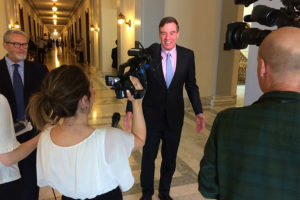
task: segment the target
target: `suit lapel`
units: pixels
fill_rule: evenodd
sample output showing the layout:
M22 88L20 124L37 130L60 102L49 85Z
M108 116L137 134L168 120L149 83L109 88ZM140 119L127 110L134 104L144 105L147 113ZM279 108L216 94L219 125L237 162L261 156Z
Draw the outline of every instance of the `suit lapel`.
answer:
M163 73L162 64L161 51L161 47L160 47L156 49L155 54L153 57L154 59L152 60L153 64L152 63L153 68L152 70L154 74L154 78L156 78L161 85L165 87L166 87L166 84L165 79Z
M10 105L13 116L17 115L16 114L16 103L15 99L13 86L10 77L7 67L7 65L4 58L0 61L0 93L4 93L3 94L7 99Z
M2 82L6 85L1 86L1 88L6 87L10 94L11 92L12 96L14 96L14 92L13 88L12 81L10 78L9 71L8 73L7 65L5 61L5 59L4 59L0 61L2 62L1 63L0 66L1 68L0 72L1 70L1 75L0 76L2 80L1 82Z
M29 99L31 88L30 90L31 86L32 85L30 85L32 81L31 82L30 78L33 78L31 72L30 62L29 62L25 60L24 63L24 97L25 105L27 105L29 100L28 97Z
M183 73L183 66L184 68L183 62L183 58L184 60L183 55L181 49L177 44L176 46L177 57L176 60L176 68L173 78L169 87L173 87L171 86L174 85L174 81L175 83L178 79L179 80L180 75L184 74Z

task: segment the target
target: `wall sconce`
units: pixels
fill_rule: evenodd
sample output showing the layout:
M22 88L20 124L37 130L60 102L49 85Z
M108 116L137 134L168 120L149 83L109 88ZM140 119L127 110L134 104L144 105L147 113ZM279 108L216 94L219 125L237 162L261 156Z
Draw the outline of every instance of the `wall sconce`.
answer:
M93 31L95 30L94 26L92 25L91 24L90 30Z
M118 23L121 24L125 23L126 24L130 27L131 27L131 19L127 20L126 21L126 17L121 13L120 13L117 19L118 19Z
M134 20L135 24L136 25L141 25L141 20L137 19Z
M90 30L93 31L99 32L100 30L100 28L96 26L95 28L93 25L91 25Z
M19 23L18 22L17 20L13 26L13 24L9 24L8 27L10 30L15 29L19 29L20 27Z
M20 27L18 21L16 21L15 24L14 28L19 29Z

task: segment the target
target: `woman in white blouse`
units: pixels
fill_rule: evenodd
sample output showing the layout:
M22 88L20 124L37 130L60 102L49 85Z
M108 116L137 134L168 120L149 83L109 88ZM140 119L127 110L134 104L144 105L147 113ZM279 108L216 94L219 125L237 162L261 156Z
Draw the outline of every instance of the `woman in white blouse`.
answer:
M81 68L76 66L62 66L53 70L48 74L43 83L41 88L41 92L35 94L30 100L28 111L33 122L40 130L47 122L54 125L42 131L37 150L37 182L40 187L48 185L56 189L63 195L61 199L90 199L117 200L122 199L122 195L121 191L128 191L132 186L134 181L128 159L132 151L143 146L145 141L146 133L145 123L140 99L134 99L131 94L127 92L128 99L133 103L133 110L134 114L133 122L132 133L128 133L116 128L110 128L94 129L88 125L88 116L92 108L94 101L94 93L92 85L88 78ZM130 79L134 86L138 90L143 88L137 78L131 77Z
M0 93L0 199L10 200L21 199L23 195L23 187L22 183L20 179L21 177L19 169L17 163L23 159L27 156L36 148L39 136L39 135L28 141L24 143L20 144L16 139L13 121L11 112L9 104L6 98Z

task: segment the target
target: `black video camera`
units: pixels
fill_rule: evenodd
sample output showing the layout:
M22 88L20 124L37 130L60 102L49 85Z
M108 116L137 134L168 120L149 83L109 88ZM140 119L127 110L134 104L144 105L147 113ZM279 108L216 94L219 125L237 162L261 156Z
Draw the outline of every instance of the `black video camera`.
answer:
M151 57L149 53L145 50L141 44L139 43L140 44L142 48L133 48L127 51L129 56L133 56L135 57L129 59L126 63L120 64L118 72L118 76L107 76L105 77L106 83L106 85L111 86L115 90L116 96L119 100L120 99L127 97L126 92L126 90L129 90L134 97L135 99L139 99L143 97L145 95L147 87L147 82L146 71L149 67L148 63L151 61ZM143 90L136 90L132 84L129 78L129 76L133 76L138 78L143 87Z
M264 39L272 30L261 30L257 28L250 28L246 22L257 22L262 25L269 26L269 27L276 26L279 28L285 26L292 26L300 28L300 0L281 0L284 7L277 9L272 8L262 5L258 5L254 7L251 14L244 17L244 22L235 22L228 24L227 28L226 37L226 41L224 45L224 50L238 49L242 49L246 48L249 44L253 44L259 46ZM235 4L242 4L248 6L258 0L235 0Z

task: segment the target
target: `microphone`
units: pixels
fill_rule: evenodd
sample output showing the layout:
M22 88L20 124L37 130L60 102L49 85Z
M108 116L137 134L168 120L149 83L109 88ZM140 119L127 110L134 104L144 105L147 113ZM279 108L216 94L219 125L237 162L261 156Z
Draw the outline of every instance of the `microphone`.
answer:
M115 112L112 117L112 127L115 127L116 128L119 122L120 118L120 114L121 113Z

